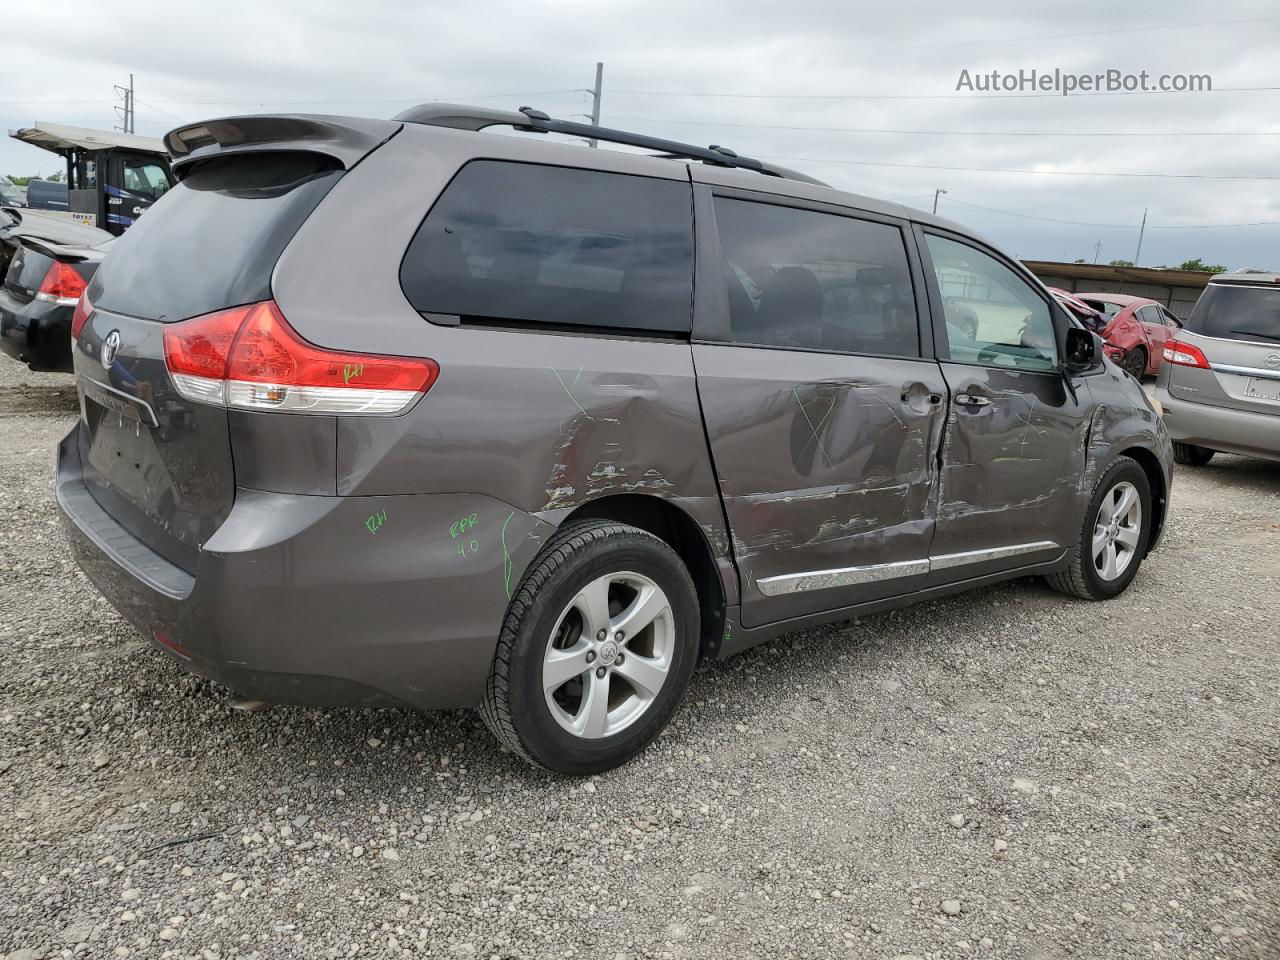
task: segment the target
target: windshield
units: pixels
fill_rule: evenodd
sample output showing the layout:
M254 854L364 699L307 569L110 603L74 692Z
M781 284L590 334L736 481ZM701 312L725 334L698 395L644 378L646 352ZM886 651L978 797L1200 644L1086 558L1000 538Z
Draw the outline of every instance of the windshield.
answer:
M1256 285L1209 284L1201 295L1185 327L1190 332L1210 337L1271 343L1280 342L1280 288Z

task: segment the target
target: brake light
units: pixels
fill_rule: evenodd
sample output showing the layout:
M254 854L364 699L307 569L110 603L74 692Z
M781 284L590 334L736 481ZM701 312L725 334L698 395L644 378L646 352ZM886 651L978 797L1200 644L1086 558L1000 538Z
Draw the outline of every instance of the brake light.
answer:
M85 290L86 283L83 277L70 265L56 260L49 266L35 296L36 299L65 306L75 306Z
M340 352L321 348L306 342L290 327L274 301L264 301L168 325L162 333L166 363L178 392L188 399L240 409L294 412L392 414L402 412L434 384L440 367L431 359Z
M1163 351L1163 357L1166 362L1181 365L1206 369L1210 369L1210 365L1202 351L1196 346L1180 341L1171 339L1167 341Z
M86 290L77 301L73 313L71 327L71 338L73 346L80 336L83 329L94 309Z

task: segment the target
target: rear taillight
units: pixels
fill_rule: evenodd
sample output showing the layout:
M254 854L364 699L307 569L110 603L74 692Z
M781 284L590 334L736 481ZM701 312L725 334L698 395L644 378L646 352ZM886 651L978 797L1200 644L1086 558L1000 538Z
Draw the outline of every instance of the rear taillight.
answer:
M78 339L87 321L93 312L93 307L86 290L77 301L73 313L71 327L71 339L74 344Z
M166 364L178 392L188 399L240 409L297 412L362 414L392 414L402 412L433 385L440 371L434 360L340 352L317 347L303 340L288 324L274 301L265 301L168 325L162 334Z
M75 306L85 290L87 282L74 268L65 263L54 260L47 271L34 298L40 300L66 306Z
M1163 350L1163 359L1167 362L1175 364L1206 369L1210 369L1210 365L1202 351L1196 346L1177 340L1168 340Z

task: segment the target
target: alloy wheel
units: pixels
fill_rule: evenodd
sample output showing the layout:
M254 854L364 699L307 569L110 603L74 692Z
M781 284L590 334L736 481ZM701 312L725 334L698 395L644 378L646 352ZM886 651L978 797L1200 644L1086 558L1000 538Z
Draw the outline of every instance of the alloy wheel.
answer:
M543 660L542 685L549 710L560 727L577 737L596 740L617 734L638 720L653 703L666 680L675 655L676 627L672 606L663 590L651 579L638 573L620 572L600 576L582 588L561 613L549 638Z
M1092 540L1092 556L1096 573L1103 581L1113 581L1122 575L1135 560L1142 529L1142 511L1141 498L1135 486L1126 480L1117 484L1103 497L1096 516Z

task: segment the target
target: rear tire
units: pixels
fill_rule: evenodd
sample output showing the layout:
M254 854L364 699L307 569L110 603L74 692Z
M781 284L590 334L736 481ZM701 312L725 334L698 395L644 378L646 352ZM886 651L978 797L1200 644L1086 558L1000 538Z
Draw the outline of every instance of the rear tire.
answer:
M695 587L684 563L667 543L641 529L612 521L590 520L566 525L550 540L525 574L510 603L480 709L483 720L501 743L531 763L559 773L582 776L612 769L639 754L666 726L687 688L699 655L699 606Z
M1139 346L1134 348L1125 355L1122 366L1126 373L1140 383L1147 370L1148 358L1146 348Z
M1174 442L1173 449L1175 462L1182 465L1198 467L1207 465L1214 456L1215 451L1197 445Z
M1127 588L1136 575L1149 542L1152 516L1150 486L1146 474L1135 460L1120 455L1097 483L1085 513L1079 537L1069 552L1067 568L1061 572L1047 575L1044 579L1057 591L1083 599L1104 600L1117 596Z

